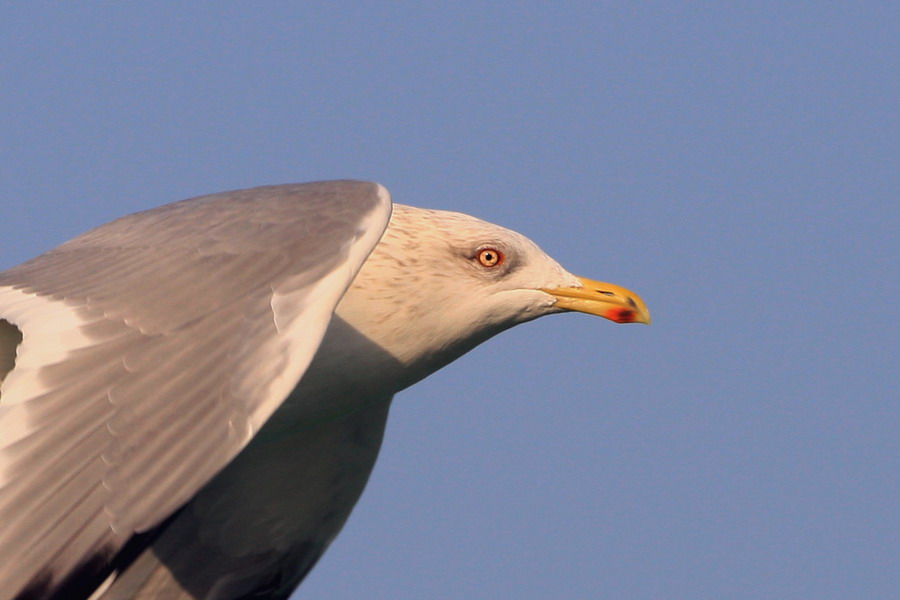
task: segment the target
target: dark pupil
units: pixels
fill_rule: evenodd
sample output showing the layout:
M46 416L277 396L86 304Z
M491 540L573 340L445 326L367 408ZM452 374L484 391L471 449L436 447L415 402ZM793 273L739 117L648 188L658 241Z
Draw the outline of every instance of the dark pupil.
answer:
M484 253L484 260L487 262L493 262L495 259L494 253L488 251Z

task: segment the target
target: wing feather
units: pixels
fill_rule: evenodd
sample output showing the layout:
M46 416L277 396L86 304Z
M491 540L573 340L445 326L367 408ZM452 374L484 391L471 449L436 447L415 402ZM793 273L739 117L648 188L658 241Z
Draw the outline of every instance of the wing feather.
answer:
M79 237L35 259L0 274L0 316L23 332L13 367L0 386L0 582L0 599L13 598L25 588L51 589L80 566L111 557L135 534L155 527L179 507L238 453L298 382L320 342L336 304L383 233L391 213L388 192L376 184L349 181L254 188L180 202L120 219Z

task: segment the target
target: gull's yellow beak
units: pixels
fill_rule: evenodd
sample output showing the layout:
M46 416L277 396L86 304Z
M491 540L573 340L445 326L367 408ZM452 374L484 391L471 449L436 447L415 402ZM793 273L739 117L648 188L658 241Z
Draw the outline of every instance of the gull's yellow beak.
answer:
M583 287L566 287L541 290L557 298L556 306L563 309L582 312L603 317L618 323L638 323L651 324L650 313L642 299L635 293L625 288L612 284L578 277Z

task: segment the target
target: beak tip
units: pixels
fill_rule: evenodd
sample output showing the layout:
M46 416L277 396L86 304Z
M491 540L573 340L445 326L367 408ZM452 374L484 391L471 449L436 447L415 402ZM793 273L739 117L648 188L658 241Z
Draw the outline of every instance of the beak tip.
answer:
M652 320L649 313L645 310L637 310L625 307L611 307L600 315L612 321L621 324L625 324L636 323L650 325Z

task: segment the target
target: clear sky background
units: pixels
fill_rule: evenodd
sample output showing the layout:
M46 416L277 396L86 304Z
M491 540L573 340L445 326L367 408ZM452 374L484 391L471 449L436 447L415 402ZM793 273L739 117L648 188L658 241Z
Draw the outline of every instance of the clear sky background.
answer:
M397 202L467 212L524 232L575 273L628 286L642 295L653 312L653 326L619 326L583 314L549 317L507 332L396 398L379 464L350 522L295 598L435 599L894 599L900 592L900 412L898 386L900 263L900 9L896 3L762 2L518 2L378 3L328 2L64 3L5 2L0 9L0 267L8 267L116 216L195 195L263 184L342 178L375 179L388 186Z

